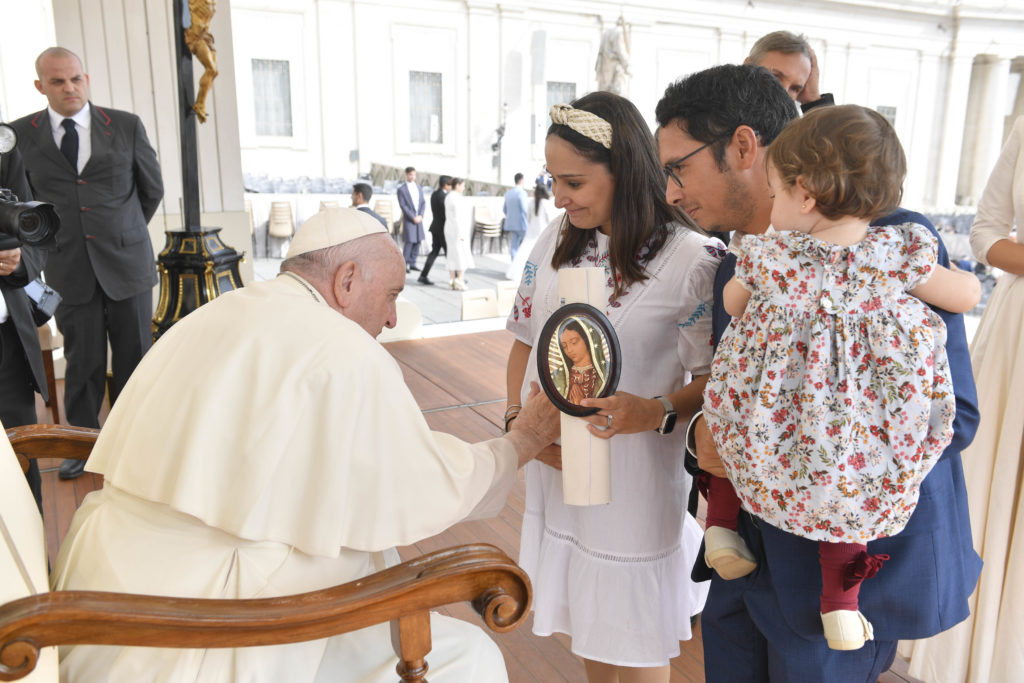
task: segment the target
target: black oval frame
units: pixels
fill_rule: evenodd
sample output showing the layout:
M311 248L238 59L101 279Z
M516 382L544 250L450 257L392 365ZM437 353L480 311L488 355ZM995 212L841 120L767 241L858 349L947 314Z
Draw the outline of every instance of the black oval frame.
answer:
M584 407L570 402L560 394L555 385L550 371L549 352L552 337L566 320L573 317L583 317L604 335L608 343L607 375L602 389L594 398L605 398L615 393L620 376L621 366L621 352L618 338L615 331L607 317L598 309L586 303L571 303L563 306L555 311L544 325L537 343L537 366L540 383L547 396L561 412L582 418L600 411L598 407Z

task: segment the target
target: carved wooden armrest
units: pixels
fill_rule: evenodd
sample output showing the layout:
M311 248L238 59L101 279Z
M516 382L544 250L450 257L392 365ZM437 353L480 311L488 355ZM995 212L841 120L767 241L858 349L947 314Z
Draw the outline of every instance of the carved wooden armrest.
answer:
M392 634L402 636L394 646L399 658L397 670L403 680L420 681L427 670L425 656L430 649L429 610L451 603L470 601L490 629L501 633L518 627L529 612L532 591L526 573L496 547L480 544L461 546L432 553L363 578L328 589L277 598L234 600L194 599L83 591L58 591L15 600L0 607L0 680L16 680L33 671L41 648L56 645L84 644L181 648L219 648L280 644L324 638L392 620Z
M100 429L50 424L34 424L7 429L7 436L16 454L25 458L56 458L87 459L100 432Z

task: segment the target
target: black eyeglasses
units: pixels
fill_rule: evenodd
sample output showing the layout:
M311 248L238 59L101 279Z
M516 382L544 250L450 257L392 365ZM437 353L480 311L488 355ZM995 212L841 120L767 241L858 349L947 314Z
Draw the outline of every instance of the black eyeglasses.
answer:
M686 161L718 140L716 139L701 146L671 164L666 164L663 168L667 180L670 178L677 184L679 188L683 188L683 183L680 178L676 175L676 170Z

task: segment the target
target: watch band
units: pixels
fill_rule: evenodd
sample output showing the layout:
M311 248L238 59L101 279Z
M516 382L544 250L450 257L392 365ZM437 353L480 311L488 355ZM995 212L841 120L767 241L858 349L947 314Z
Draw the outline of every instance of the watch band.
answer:
M669 434L674 428L677 416L674 406L668 399L662 396L653 397L660 402L665 409L665 413L661 423L655 430L662 434Z

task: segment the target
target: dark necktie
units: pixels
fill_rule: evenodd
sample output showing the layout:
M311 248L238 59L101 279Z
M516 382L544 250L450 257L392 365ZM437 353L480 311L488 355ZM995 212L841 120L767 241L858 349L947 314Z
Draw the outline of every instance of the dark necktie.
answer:
M62 153L69 161L77 174L78 170L79 139L74 120L67 118L62 122L65 132L61 142L60 149Z

